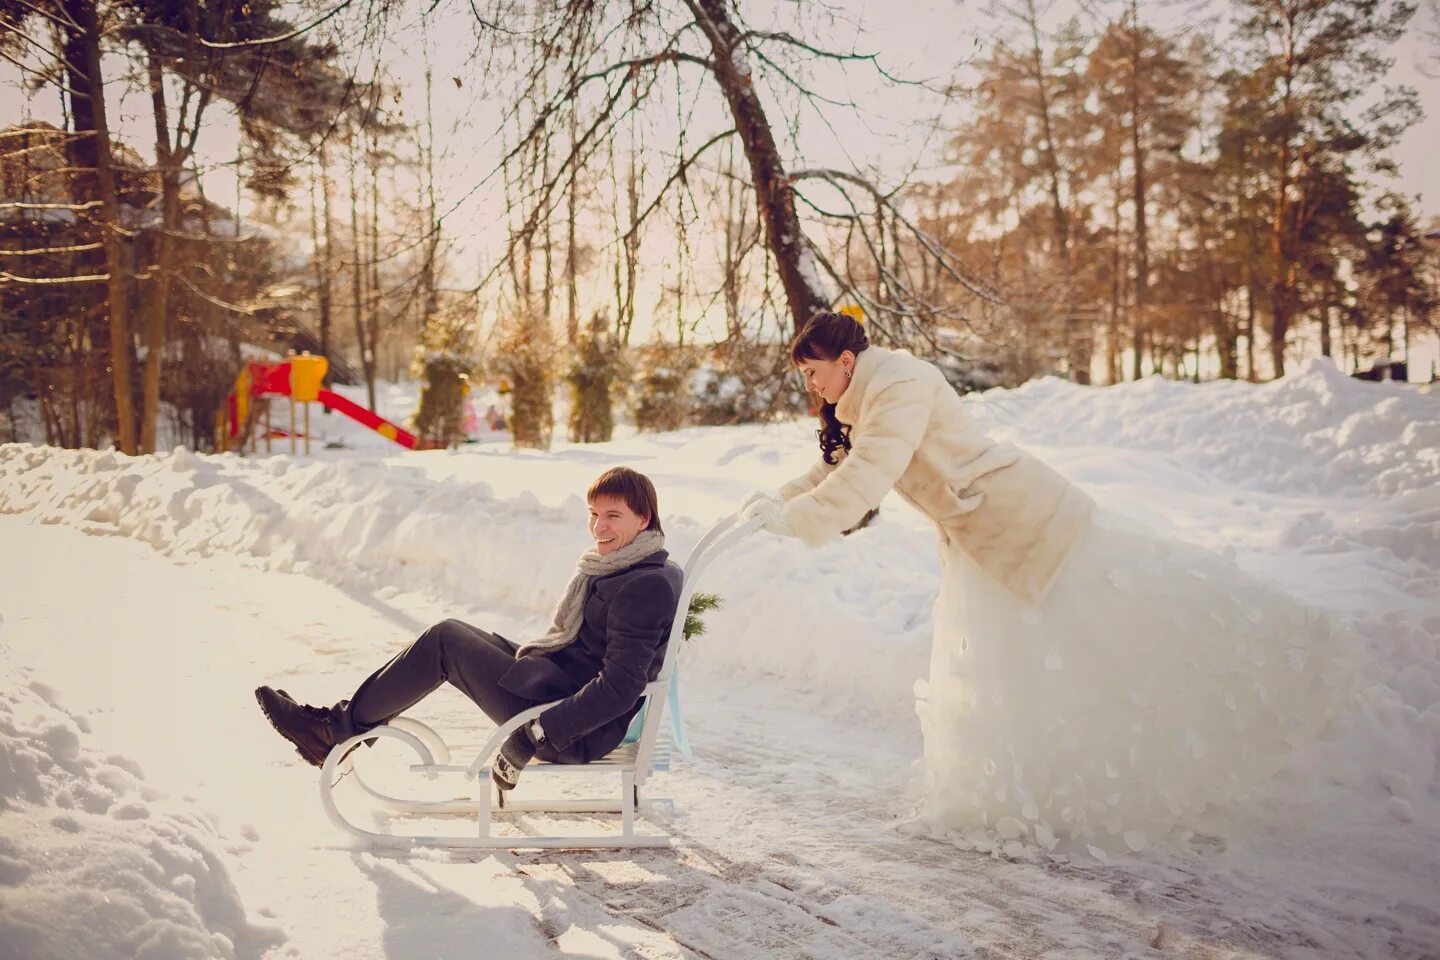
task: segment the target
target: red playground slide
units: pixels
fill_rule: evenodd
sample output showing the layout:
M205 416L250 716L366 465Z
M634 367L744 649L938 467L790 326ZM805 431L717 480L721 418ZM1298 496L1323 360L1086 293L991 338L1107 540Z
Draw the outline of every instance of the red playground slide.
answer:
M312 356L307 353L273 363L249 362L242 368L224 406L216 415L216 446L217 450L242 449L248 444L253 448L252 428L256 420L262 419L267 453L270 449L270 439L279 434L291 438L291 453L296 452L294 437L305 436L305 452L309 454L309 403L319 401L326 408L343 414L407 449L427 448L418 443L415 435L336 393L321 387L329 362L323 357ZM258 410L251 407L251 400L277 396L290 397L290 430L277 433L271 429L268 403ZM295 403L300 403L305 410L304 433L296 432Z
M409 449L417 449L417 439L412 433L388 421L366 408L359 405L332 391L321 389L318 393L317 400L327 408L345 415L374 430L383 436Z

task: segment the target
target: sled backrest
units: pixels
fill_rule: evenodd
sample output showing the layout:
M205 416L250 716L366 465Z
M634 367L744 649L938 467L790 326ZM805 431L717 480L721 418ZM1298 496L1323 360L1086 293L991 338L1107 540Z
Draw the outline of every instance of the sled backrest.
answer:
M647 685L642 707L645 716L640 735L636 759L637 785L652 769L664 712L663 705L667 697L671 697L672 712L678 707L678 692L672 687L687 613L700 576L720 552L757 530L763 525L763 519L755 518L742 523L734 513L712 526L691 551L684 564L682 587L661 670L656 680ZM677 725L673 746L686 750L683 729Z

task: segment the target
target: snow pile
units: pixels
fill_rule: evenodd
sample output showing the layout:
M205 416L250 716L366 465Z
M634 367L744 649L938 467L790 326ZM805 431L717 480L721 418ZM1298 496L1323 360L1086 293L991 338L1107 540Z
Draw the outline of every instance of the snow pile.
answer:
M408 591L518 618L516 638L541 634L580 553L591 545L585 532L586 507L580 495L568 492L556 507L544 505L529 491L500 499L485 482L444 475L447 463L468 458L434 453L437 479L406 460L202 457L182 449L151 457L15 445L0 445L0 512L25 513L41 523L70 523L88 531L136 538L176 556L230 554L253 558L267 569L311 575L344 587L386 596ZM775 673L852 699L860 708L907 714L914 679L921 675L929 645L930 610L939 576L933 534L910 527L883 525L812 553L797 542L757 536L717 563L706 588L720 593L726 605L709 615L710 632L698 655L726 671ZM681 561L703 532L702 525L673 507L664 513L669 550ZM733 441L707 453L698 441L674 456L733 457ZM599 468L587 464L566 489L582 491ZM775 569L790 571L789 586L776 580ZM678 491L662 481L663 494L673 502Z
M74 451L12 445L0 448L0 511L30 513L41 522L64 522L142 540L169 554L229 554L259 558L269 570L311 574L336 582L374 589L425 590L538 613L553 609L555 584L566 583L584 541L584 526L571 524L568 536L537 536L539 527L561 528L561 511L541 506L533 497L499 502L483 484L431 482L417 470L369 460L241 459L232 455L199 457L179 447L169 455L132 458L113 452Z
M147 787L138 765L121 756L99 756L85 747L88 722L55 705L55 692L8 666L0 667L0 944L7 959L131 957L140 960L203 960L254 956L285 939L278 930L251 924L216 846L218 839L209 824Z
M996 391L983 395L976 407L990 412L990 419L1025 443L1063 446L1090 445L1139 449L1171 455L1193 469L1259 491L1351 497L1394 497L1433 491L1440 482L1440 406L1433 395L1406 383L1369 383L1344 375L1329 358L1314 358L1288 377L1259 385L1234 381L1215 381L1197 385L1155 377L1104 388L1082 387L1054 378L1033 381L1013 391Z
M1254 572L1282 582L1305 601L1362 616L1395 603L1394 589L1412 598L1440 596L1440 403L1432 390L1402 383L1360 381L1342 374L1331 360L1311 359L1294 375L1265 384L1222 381L1196 385L1154 378L1105 388L1080 387L1054 378L1033 382L1013 391L993 391L973 400L970 408L992 425L994 435L1044 447L1053 464L1087 487L1107 506L1216 549L1252 551L1239 559ZM1296 554L1329 562L1327 576L1313 569L1294 576ZM1191 495L1186 511L1174 510L1173 491ZM1205 496L1215 501L1198 514L1189 510ZM1440 618L1424 627L1440 636ZM1232 496L1215 497L1228 484Z

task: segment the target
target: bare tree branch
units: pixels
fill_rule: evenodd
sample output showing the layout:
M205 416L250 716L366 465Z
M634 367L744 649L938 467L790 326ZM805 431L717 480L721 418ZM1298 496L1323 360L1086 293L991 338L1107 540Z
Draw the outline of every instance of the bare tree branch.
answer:
M71 89L52 76L25 63L8 54L4 50L0 50L0 57L14 65L24 73L34 75L38 81L42 81L46 84L53 86L68 95L82 97L87 95Z
M93 243L41 248L29 248L21 250L0 249L0 258L47 255L55 254L84 252L99 249L104 245L97 242Z
M48 126L41 126L37 127L12 127L0 132L0 139L36 135L42 135L58 139L75 139L93 135L93 131L67 131Z
M644 95L637 96L626 108L617 114L615 108L633 79L643 72L643 67L677 63L709 64L704 59L677 51L663 51L659 54L628 59L604 69L579 76L567 89L576 93L583 85L624 70L620 83L611 91L595 120L576 140L575 146L557 166L558 173L543 182L527 196L535 201L531 213L518 230L514 231L507 242L506 251L471 289L477 291L487 285L505 262L516 243L535 231L555 209L551 202L559 188L566 186L593 155L618 122L636 110ZM545 130L545 121L555 114L566 101L565 95L557 94L532 124L520 141L484 179L488 180L535 141ZM603 136L600 129L608 123Z
M684 159L657 192L655 196L626 232L618 239L623 242L630 239L652 212L659 206L668 190L676 181L683 180L690 167L705 153L712 147L737 134L737 130L733 127L708 140L688 157Z
M978 280L957 258L926 232L914 224L893 203L894 192L884 192L859 176L843 171L816 168L798 170L791 173L792 180L817 179L829 182L843 193L846 182L865 190L909 231L922 248L936 260L951 278L982 299L995 304L1003 303L1003 296L990 285Z
M77 204L49 203L36 203L17 201L0 203L0 210L6 209L23 210L57 210L80 211L92 209L99 207L103 201L95 200Z
M52 286L109 281L109 273L51 278L40 278L20 276L12 274L7 271L0 270L0 284L9 283L16 283L29 285Z
M254 309L240 306L224 301L200 289L184 275L184 271L178 271L172 276L178 280L192 292L203 300L213 305L248 317L254 314Z
M46 56L51 58L76 74L85 75L85 71L79 69L51 46L40 42L31 37L22 30L19 25L0 17L0 27L6 28L11 35L31 45Z
M863 54L852 51L848 53L826 50L800 40L788 32L776 32L752 30L746 30L740 34L739 41L748 48L752 48L751 41L756 39L776 41L802 49L818 57L841 61L875 61L877 54Z
M805 51L816 57L839 62L867 62L886 80L896 85L918 87L943 95L943 90L931 85L929 81L909 80L893 75L881 65L878 54L872 53L868 54L851 51L847 53L823 49L801 40L788 32L777 32L748 30L741 34L740 40L750 52L760 54L759 45L751 41L771 41Z

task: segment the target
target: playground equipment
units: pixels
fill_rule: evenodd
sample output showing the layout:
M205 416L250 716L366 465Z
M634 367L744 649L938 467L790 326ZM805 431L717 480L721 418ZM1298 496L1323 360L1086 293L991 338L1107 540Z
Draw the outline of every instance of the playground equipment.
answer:
M258 442L254 430L257 421L263 421L266 452L271 452L272 436L269 402L252 405L252 401L281 396L289 398L290 421L288 433L291 454L297 453L296 403L303 406L304 453L310 453L310 403L319 402L324 407L349 417L409 450L421 447L414 434L340 395L321 387L329 365L327 358L306 353L275 363L249 362L241 371L222 411L217 412L216 436L218 450L244 449L247 443L253 453Z

